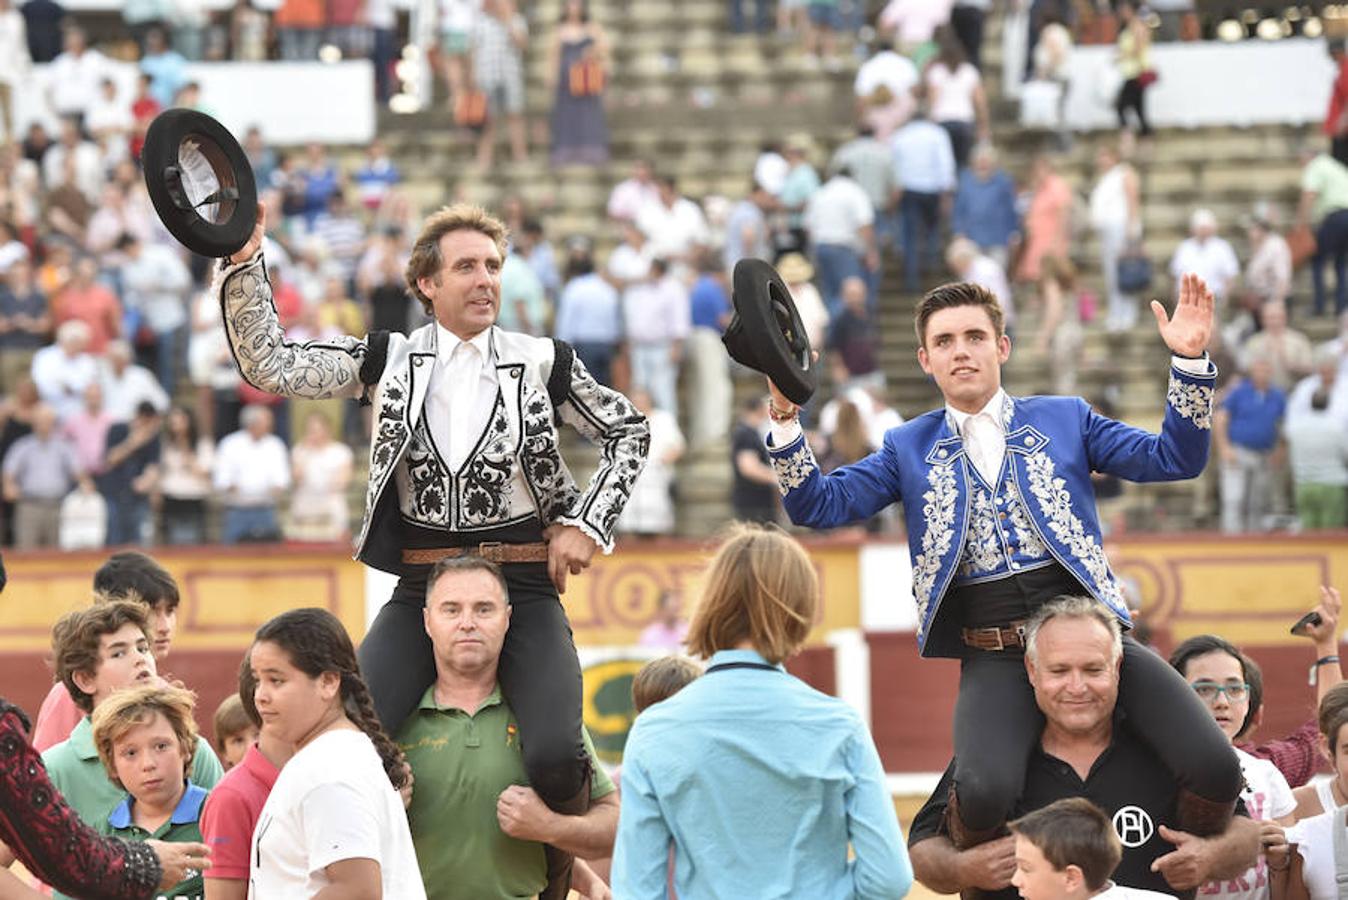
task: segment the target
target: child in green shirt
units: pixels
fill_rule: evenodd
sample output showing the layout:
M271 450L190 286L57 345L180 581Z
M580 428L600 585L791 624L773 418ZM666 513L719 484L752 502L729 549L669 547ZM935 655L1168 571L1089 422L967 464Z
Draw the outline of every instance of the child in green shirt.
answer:
M187 780L199 741L194 716L194 696L181 688L150 686L117 692L95 709L92 722L93 740L110 779L129 793L106 819L110 834L132 841L201 842L199 819L207 790ZM159 899L201 900L204 892L202 873L190 869L187 876Z

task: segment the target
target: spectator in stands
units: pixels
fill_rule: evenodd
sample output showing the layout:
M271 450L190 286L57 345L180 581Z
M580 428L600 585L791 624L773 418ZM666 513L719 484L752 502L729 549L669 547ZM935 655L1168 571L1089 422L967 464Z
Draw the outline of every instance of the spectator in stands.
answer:
M125 799L125 791L109 779L94 742L91 716L119 690L152 686L158 681L146 608L140 603L106 597L89 607L66 614L53 628L53 660L56 674L83 715L68 739L43 752L43 760L51 779L83 821L95 827L105 828L110 814ZM194 754L188 778L209 791L222 776L220 763L208 744L202 743Z
M699 276L690 292L691 328L687 343L687 365L691 395L698 399L688 408L690 444L696 449L725 437L728 431L732 406L732 390L728 357L721 342L721 337L733 314L727 283L727 274L715 254L703 253Z
M683 358L683 345L691 327L688 289L670 270L666 262L658 257L651 260L648 274L644 279L633 284L624 292L622 312L634 386L649 392L655 407L678 415L677 391L679 368Z
M1213 434L1221 466L1222 530L1228 534L1265 530L1265 521L1271 509L1272 479L1280 476L1281 466L1280 442L1282 421L1285 410L1285 394L1272 384L1272 364L1266 356L1248 359L1248 375L1230 391L1213 415Z
M139 161L146 133L150 124L159 114L163 108L153 97L150 91L151 77L142 71L136 79L136 92L130 107L133 121L130 148L133 159ZM267 182L259 181L259 185Z
M1312 355L1314 371L1297 383L1289 394L1287 414L1289 422L1296 417L1311 410L1311 398L1317 393L1324 393L1328 399L1330 417L1336 421L1348 423L1348 374L1340 371L1340 354L1331 342L1315 348Z
M636 224L646 236L651 256L664 258L675 272L680 272L695 259L696 252L711 242L706 218L697 203L679 193L674 176L665 174L656 177L657 201L644 206L638 214Z
M437 21L439 38L439 55L444 76L446 81L451 112L464 97L471 84L471 58L473 37L481 5L477 0L439 0Z
M760 36L767 34L771 26L771 10L772 4L767 0L753 0L755 8L753 31ZM744 14L744 0L730 0L729 8L730 24L732 33L739 35L747 32Z
M98 708L93 721L93 742L109 779L128 794L111 813L103 826L112 836L131 841L159 840L176 843L201 843L198 821L208 790L190 780L192 761L201 743L194 718L195 696L184 688L147 686L122 691ZM165 893L168 898L201 896L203 886L201 872L194 870Z
M1204 279L1219 304L1224 304L1233 283L1240 275L1240 267L1235 253L1229 242L1219 236L1216 215L1206 207L1193 210L1189 222L1190 236L1180 243L1172 257L1169 271L1177 286L1184 273L1192 272Z
M504 260L501 271L501 311L496 324L506 330L541 336L549 333L553 311L542 282L524 257L513 246Z
M48 309L47 298L36 285L30 260L25 257L14 261L0 281L0 389L11 393L19 381L29 376L34 356L43 345L52 327L52 319Z
M5 454L3 465L4 497L15 506L15 545L18 549L51 548L57 544L61 500L78 484L83 491L93 492L93 485L81 468L71 443L56 431L57 419L50 407L40 407L32 418L32 433L16 441Z
M93 212L93 206L81 185L77 159L75 155L66 155L62 158L62 164L59 174L59 183L49 190L46 200L45 225L50 229L52 238L77 247L83 239ZM54 149L48 154L49 158L57 153Z
M821 58L825 69L830 72L841 71L842 62L837 55L837 33L844 27L838 0L807 0L807 11L808 25L804 33L805 62L807 67L812 68L819 66Z
M1123 0L1117 6L1119 28L1116 49L1116 64L1122 83L1115 105L1121 130L1129 128L1126 112L1132 110L1137 119L1139 136L1147 138L1153 134L1145 112L1145 93L1155 74L1150 57L1151 29L1139 14L1135 0Z
M120 160L129 153L128 140L134 123L129 103L119 95L117 84L110 78L104 77L99 86L99 93L86 111L84 129L102 150L105 163Z
M1118 263L1130 247L1139 245L1142 239L1142 223L1139 179L1133 167L1123 160L1117 148L1104 144L1097 151L1095 163L1098 178L1090 194L1089 207L1090 224L1096 235L1108 306L1106 324L1109 330L1116 332L1130 330L1136 322L1138 313L1136 296L1120 290L1118 283Z
M84 387L97 378L97 360L86 352L89 341L89 328L82 322L74 320L65 323L56 330L56 343L39 350L33 357L32 378L44 403L51 407L58 419L62 419L80 409Z
M402 276L408 255L402 239L402 232L392 226L386 226L373 236L357 267L356 274L357 294L363 296L371 314L370 331L395 331L406 335L409 330L410 301Z
M762 144L753 169L753 178L755 182L769 192L775 200L779 198L790 167L782 153L782 146L779 142L768 140Z
M653 404L651 393L642 387L634 387L629 396L637 410L646 417L650 428L650 446L646 464L634 483L631 494L615 527L622 533L651 537L674 534L675 525L675 464L685 453L686 443L675 412Z
M550 302L555 303L560 295L562 280L556 261L556 255L551 242L547 240L542 223L536 219L525 219L522 227L518 234L511 234L517 243L520 255L527 261L543 285L546 296Z
M789 253L779 259L777 269L791 294L812 347L822 348L826 342L830 320L829 313L818 290L813 283L815 272L808 260L800 253Z
M383 140L376 138L368 148L365 162L351 175L360 201L360 206L368 212L375 212L381 207L389 193L401 180L401 174L389 155L387 147Z
M241 62L261 62L267 59L268 34L270 25L270 18L267 13L256 7L248 0L236 0L228 18L230 59ZM265 183L265 179L259 176L258 183Z
M645 235L633 222L622 222L621 226L622 242L610 253L606 268L606 275L609 281L623 294L625 303L627 293L632 287L648 279L651 261L651 251Z
M927 92L930 118L948 132L957 168L962 169L967 165L975 141L986 141L991 137L986 95L978 69L968 62L960 42L947 27L937 31L938 53L925 70L924 83Z
M102 473L107 445L108 431L116 421L106 412L103 389L98 381L92 381L84 390L83 407L65 419L59 426L59 433L71 446L74 451L78 469L91 475Z
M433 646L436 677L395 738L405 750L415 783L407 813L423 881L432 897L566 896L565 886L549 888L543 842L582 857L606 856L611 850L619 811L613 785L596 760L587 733L584 738L594 772L589 810L581 815L562 815L547 809L532 787L527 786L514 712L502 699L496 671L510 620L506 583L497 565L475 557L442 560L428 577L424 628ZM598 897L603 888L579 879L585 868L578 866L575 886L584 896ZM444 843L445 829L464 830L464 840ZM482 734L481 750L464 752Z
M807 133L797 133L789 138L783 146L783 154L788 168L780 190L776 195L779 206L786 214L786 224L789 235L785 243L779 239L777 249L779 253L791 250L803 253L808 252L809 238L804 219L805 211L810 198L821 185L820 177L810 161L815 149L813 138Z
M841 384L871 375L879 370L880 332L870 313L866 283L860 277L849 277L844 280L840 291L841 307L831 326L827 344L836 364L841 365L845 377L834 380Z
M131 346L125 340L116 340L108 344L106 353L99 366L99 382L103 388L104 400L108 412L114 422L126 422L132 419L141 404L150 404L160 416L168 411L171 399L148 368L134 364Z
M329 198L342 189L342 178L339 169L329 158L327 148L317 141L307 144L301 167L295 173L294 181L302 199L300 212L303 216L305 229L311 229L319 216L328 210Z
M283 61L296 62L310 62L316 60L326 21L324 3L320 0L283 0L273 15L273 23L276 29L280 57Z
M1295 507L1299 524L1303 530L1336 529L1348 526L1348 430L1343 419L1332 416L1329 392L1319 391L1311 395L1309 410L1294 416L1289 414L1284 430L1295 491Z
M72 117L77 124L82 123L85 112L97 97L99 86L111 65L102 53L88 47L86 33L78 26L65 27L62 52L53 59L48 74L48 101L54 113L63 118ZM32 55L37 62L39 53Z
M170 47L164 30L160 27L150 27L145 33L145 47L140 63L140 70L151 77L150 93L163 109L173 106L179 93L188 80L186 69L187 62L183 55Z
M1303 148L1301 155L1303 170L1301 178L1301 193L1296 223L1298 228L1311 227L1315 229L1316 248L1311 264L1314 292L1314 315L1322 315L1325 305L1324 264L1332 259L1335 273L1335 316L1348 309L1348 166L1326 153L1315 154L1308 148Z
M285 532L287 539L301 541L337 541L348 537L350 529L350 507L348 492L352 479L354 458L350 447L333 439L329 418L321 414L309 414L304 423L304 437L291 449L291 463L294 488Z
M208 796L202 809L200 823L203 839L212 849L212 859L203 873L206 882L206 895L213 900L247 900L251 839L258 819L281 768L294 752L293 746L276 735L273 727L261 719L255 704L256 681L246 653L238 675L239 691L233 696L256 739L248 741L242 758L228 770ZM218 751L228 733L223 729L217 712L215 732Z
M369 39L362 22L365 4L359 0L327 0L324 36L326 43L334 46L347 58L356 58L368 56L369 48Z
M21 259L30 259L30 252L27 246L18 239L19 234L17 224L6 221L0 219L0 276L6 274L13 263ZM0 196L0 202L11 202L8 197ZM5 144L5 150L13 145Z
M1077 378L1084 335L1077 285L1077 272L1070 259L1065 257L1045 256L1040 263L1041 278L1039 290L1043 313L1040 331L1035 344L1036 352L1046 358L1050 374L1053 395L1076 395Z
M880 265L879 253L875 238L875 211L866 193L852 176L851 170L845 166L832 173L828 181L812 194L807 202L803 221L813 253L825 304L831 315L836 315L842 308L842 284L854 277L863 283L870 303Z
M900 245L904 259L904 289L911 293L918 292L922 276L936 271L941 231L942 207L956 187L956 165L949 134L928 118L924 100L919 97L919 103L912 119L895 133L892 141L893 163L900 191L899 212Z
M15 93L28 77L32 63L24 17L12 0L0 0L0 131L4 132L4 143L14 143L16 139L15 129L14 106Z
M653 660L643 666L633 678L632 689L634 710L638 715L653 704L669 698L702 674L701 666L684 655L672 655ZM664 649L673 654L681 654L688 630L688 621L683 617L682 602L679 592L667 589L659 592L654 620L641 632L637 645L647 648Z
M932 41L938 29L949 22L953 4L951 0L889 0L880 13L877 20L877 28L882 35L892 35L899 52L911 57L917 55L915 51Z
M209 438L199 433L195 417L188 407L174 407L166 416L160 456L160 475L157 486L161 514L160 533L162 542L174 545L204 544L206 535L206 502L211 493L214 447Z
M473 51L472 62L474 86L486 94L488 113L478 141L476 160L479 168L488 169L493 160L497 121L505 121L513 161L524 162L528 155L523 114L525 105L523 63L523 53L528 41L528 30L525 18L519 14L513 0L483 0L481 12L476 18L472 45Z
M125 189L115 182L108 182L102 187L100 204L89 220L84 246L88 251L112 264L116 259L116 242L124 233L132 233L143 241L153 239L155 224L152 220L153 213L142 206L129 200ZM97 334L101 330L106 330L106 326L101 327L90 322L95 331L95 352L99 352L108 339L116 334L120 329L114 329L111 334ZM117 311L120 317L120 304Z
M874 451L875 445L871 443L865 420L856 404L844 396L839 396L827 432L821 427L821 433L827 440L827 448L820 458L820 470L827 473L840 467L857 462Z
M1249 723L1252 715L1251 670L1254 665L1236 646L1216 635L1206 634L1185 639L1170 655L1170 663L1202 699L1224 734L1234 743ZM1296 802L1285 778L1273 763L1232 746L1240 762L1244 785L1240 794L1246 811L1255 822L1289 826L1295 821ZM1252 867L1226 887L1226 882L1211 882L1201 890L1204 895L1247 896L1241 885L1264 885L1268 879L1267 864L1262 853ZM1266 849L1271 838L1270 829L1265 829L1261 837Z
M24 20L29 55L33 63L47 63L53 61L62 50L62 24L65 20L66 12L63 6L54 0L27 0L17 6Z
M135 314L141 326L133 336L144 358L153 361L157 377L165 390L171 394L176 386L181 357L184 356L187 331L187 292L191 285L191 276L178 251L164 244L144 242L132 234L127 234L117 241L117 248L127 258L121 269L123 297L127 309Z
M1015 309L1012 293L1004 270L994 257L980 251L977 245L969 238L956 238L946 250L946 262L956 280L970 282L985 287L995 296L1002 308L1005 331L1010 335L1015 325Z
M743 258L757 258L770 261L774 259L772 233L767 214L775 208L775 199L764 187L755 181L751 181L748 195L733 206L726 220L722 259L726 273L733 273L734 264Z
M51 304L51 321L59 328L67 322L81 322L89 332L89 352L99 357L108 347L108 342L120 336L123 323L123 311L115 293L98 278L98 262L91 256L82 256L75 261L74 275L57 294ZM114 186L107 190L116 190Z
M1287 313L1285 304L1280 300L1272 300L1261 306L1260 313L1263 329L1246 340L1241 348L1241 357L1246 360L1263 357L1271 364L1271 384L1286 393L1301 379L1310 373L1313 366L1313 353L1310 341L1302 332L1287 327Z
M1243 220L1250 248L1250 254L1242 280L1247 293L1243 303L1247 309L1257 309L1269 301L1286 301L1290 294L1293 268L1291 252L1288 243L1278 229L1276 211L1270 204L1261 201Z
M1068 257L1072 226L1073 194L1070 185L1058 172L1053 156L1041 153L1034 158L1030 179L1030 198L1023 222L1024 239L1016 272L1016 281L1033 282L1040 280L1042 260L1049 255L1063 260Z
M667 897L668 849L673 846L675 884L681 897L705 894L710 884L729 895L844 896L850 892L901 898L913 877L874 742L856 713L838 699L822 695L786 673L781 664L803 644L816 619L820 588L812 563L800 545L779 531L742 525L733 529L711 564L706 593L689 628L689 650L711 661L707 672L722 682L702 678L642 713L630 733L624 757L622 811L613 864L613 892L625 898ZM763 817L761 805L810 810L805 816ZM725 866L721 859L744 859L746 866ZM789 738L808 727L809 742ZM707 803L714 803L719 814L706 816Z
M894 245L897 238L897 186L890 147L887 141L879 138L871 126L863 124L858 127L857 135L836 150L830 162L830 170L836 172L845 168L852 173L852 177L865 193L874 211L874 239L878 253L882 254ZM878 286L879 280L877 268L872 294Z
M322 241L327 250L329 258L337 267L345 284L350 284L354 279L358 262L367 245L367 239L365 227L347 202L345 191L338 189L328 196L326 209L315 218L312 224L311 234Z
M101 196L105 179L102 159L96 145L84 139L79 117L68 115L62 117L58 141L41 158L44 183L49 192L68 182L73 183L89 203L97 202ZM84 236L82 230L75 238L77 244L82 243ZM69 169L72 162L74 166L74 178L70 178Z
M264 406L251 405L244 408L240 417L242 429L228 435L220 441L215 455L213 481L224 508L221 541L228 544L250 541L275 541L281 536L277 515L277 505L282 494L291 484L290 465L284 443L273 433L274 419L271 410Z
M598 166L607 162L609 157L609 135L604 109L605 90L611 66L607 36L601 24L592 20L587 0L566 0L562 5L562 17L550 40L545 71L554 100L550 119L552 144L551 161L553 166L580 165Z
M1008 264L1012 248L1020 242L1020 225L1015 184L1005 171L997 167L997 156L991 145L984 143L972 150L971 165L960 173L954 200L951 228L954 235L970 238L982 252L991 257L1004 269Z
M895 51L889 42L877 41L872 50L872 54L858 69L853 88L856 101L856 117L865 126L871 129L877 140L887 143L895 130L911 116L914 107L913 90L919 82L919 73L911 60Z
M149 402L141 402L130 422L121 422L112 426L107 435L107 452L98 481L100 491L107 502L108 514L107 544L114 546L147 543L150 529L149 501L157 486L160 469L162 420L159 410Z
M981 71L981 52L985 18L991 6L991 0L956 0L950 12L950 27L972 65Z
M776 523L780 516L780 505L774 472L764 442L764 435L769 423L767 397L755 396L742 402L739 418L731 436L732 490L731 498L734 518L747 522Z
M1345 40L1341 36L1328 40L1328 53L1334 65L1334 80L1332 84L1326 115L1322 128L1323 132L1331 141L1331 156L1342 164L1348 165L1348 53L1345 53Z
M637 159L633 165L632 174L614 187L609 197L606 208L609 218L621 221L634 221L645 206L658 200L659 194L655 183L652 165L647 159Z
M616 289L595 270L591 249L586 239L572 239L567 265L567 283L559 298L555 337L572 343L577 356L600 384L611 384L611 368L622 336L621 299Z

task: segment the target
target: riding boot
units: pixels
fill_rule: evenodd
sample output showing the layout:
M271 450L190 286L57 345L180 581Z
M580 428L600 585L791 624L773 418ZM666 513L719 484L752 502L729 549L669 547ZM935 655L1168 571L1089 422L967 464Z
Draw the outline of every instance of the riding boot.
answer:
M574 859L573 855L551 845L544 846L547 863L547 886L538 896L538 900L566 900L570 892L572 874ZM581 786L577 793L562 803L551 807L557 813L576 816L584 815L589 810L592 773L587 767Z

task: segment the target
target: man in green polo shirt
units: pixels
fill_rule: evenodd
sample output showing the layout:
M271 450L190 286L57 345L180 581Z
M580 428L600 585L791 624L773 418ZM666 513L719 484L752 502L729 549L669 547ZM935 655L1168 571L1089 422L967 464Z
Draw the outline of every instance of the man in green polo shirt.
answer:
M611 854L619 816L613 784L595 758L588 734L584 737L594 771L589 812L576 817L552 812L526 783L518 725L497 684L497 666L510 617L506 583L498 567L476 556L442 559L429 576L424 625L433 645L437 677L396 737L414 773L414 787L408 814L428 900L511 900L539 895L548 882L544 843L581 858L602 858ZM585 866L577 864L572 887L586 897L599 896L604 887Z
M65 615L53 628L53 656L57 676L63 681L76 705L86 714L68 738L41 755L53 783L84 822L104 834L110 832L109 817L127 793L110 780L93 741L90 713L117 690L154 684L157 676L148 630L148 609L141 603L117 600L97 604ZM195 754L190 781L207 790L216 785L224 772L209 744L203 741Z

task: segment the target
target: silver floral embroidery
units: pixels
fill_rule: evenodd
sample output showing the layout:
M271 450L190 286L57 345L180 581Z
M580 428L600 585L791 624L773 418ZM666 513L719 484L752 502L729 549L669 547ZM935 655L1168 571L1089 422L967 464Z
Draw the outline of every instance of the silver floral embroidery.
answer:
M1021 556L1029 558L1047 558L1051 555L1030 519L1029 513L1018 493L1010 483L1006 492L1008 507L1008 519L1015 534Z
M969 528L963 552L960 574L964 577L975 577L997 571L1002 565L1004 557L998 531L996 513L990 494L980 487L972 488L972 505Z
M801 447L789 455L781 456L772 456L772 463L776 473L779 492L785 497L790 491L801 487L818 468L816 461L806 441L802 440Z
M949 552L954 538L953 526L958 496L955 473L952 466L931 466L927 474L930 489L923 494L923 520L927 523L921 539L922 552L913 559L913 589L918 608L918 621L924 623L937 576L941 570L943 561Z
M1202 430L1209 430L1211 426L1211 416L1214 393L1213 388L1209 386L1184 382L1172 373L1169 380L1167 395L1167 402L1180 416L1193 422L1194 426Z
M1087 532L1082 522L1072 511L1071 498L1064 479L1056 477L1053 461L1046 453L1036 453L1027 457L1026 466L1029 484L1055 538L1086 570L1100 597L1118 608L1124 608L1118 587L1111 574L1102 548L1093 535Z

